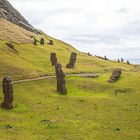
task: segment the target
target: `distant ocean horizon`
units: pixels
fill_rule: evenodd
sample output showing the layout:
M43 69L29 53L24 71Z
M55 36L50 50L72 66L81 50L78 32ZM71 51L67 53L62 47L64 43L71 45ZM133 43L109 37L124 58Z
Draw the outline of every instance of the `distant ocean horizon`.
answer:
M124 59L125 63L127 60L131 63L129 64L133 64L140 65L140 58L135 58L137 59ZM115 60L116 62L116 59L112 59Z
M138 59L127 59L129 60L131 64L139 64L140 66L140 58L136 58Z

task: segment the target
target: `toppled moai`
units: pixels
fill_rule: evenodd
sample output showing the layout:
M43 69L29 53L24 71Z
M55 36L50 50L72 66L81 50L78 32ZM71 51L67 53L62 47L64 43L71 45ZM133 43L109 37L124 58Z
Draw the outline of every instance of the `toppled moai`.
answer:
M50 59L53 66L54 65L58 62L57 61L56 53L51 53Z
M13 44L11 43L6 43L7 47L11 49L16 52L18 52L15 48Z
M122 72L121 69L115 69L112 74L109 80L108 81L108 82L113 83L117 81L120 77Z
M40 44L43 45L45 44L44 38L41 38L40 40Z
M77 56L78 55L74 52L72 52L70 57L70 61L66 66L66 68L74 68L76 62Z
M65 75L62 70L62 65L58 63L55 64L55 68L57 83L57 92L61 94L66 94L67 92L65 84L66 84L65 77Z
M13 99L13 90L12 79L10 77L7 77L3 78L3 87L4 101L1 105L2 108L8 109L12 109L13 107L12 103Z

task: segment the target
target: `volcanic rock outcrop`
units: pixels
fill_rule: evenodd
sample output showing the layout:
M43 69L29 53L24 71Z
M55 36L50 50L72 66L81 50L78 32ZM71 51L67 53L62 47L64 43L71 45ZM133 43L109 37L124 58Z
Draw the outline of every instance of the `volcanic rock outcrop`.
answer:
M38 33L36 29L30 24L29 23L14 7L6 0L0 0L0 18L3 18L15 24L28 30L32 32Z

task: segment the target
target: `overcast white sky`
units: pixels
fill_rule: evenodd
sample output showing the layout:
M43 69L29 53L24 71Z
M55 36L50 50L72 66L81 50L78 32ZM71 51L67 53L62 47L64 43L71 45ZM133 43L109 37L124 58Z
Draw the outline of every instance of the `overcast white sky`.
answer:
M41 29L51 36L61 39L71 44L78 49L82 51L89 52L99 55L106 55L110 58L117 58L121 57L128 58L140 58L140 0L9 0L15 8L19 10L24 17L35 27Z

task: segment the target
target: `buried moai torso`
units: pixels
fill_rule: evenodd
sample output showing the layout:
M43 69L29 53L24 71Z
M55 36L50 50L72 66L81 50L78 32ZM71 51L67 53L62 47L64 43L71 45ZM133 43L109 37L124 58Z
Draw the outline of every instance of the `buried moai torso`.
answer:
M53 66L54 65L58 62L57 61L56 53L51 53L50 59Z
M76 62L77 54L73 52L72 54L71 52L70 61L66 66L66 68L74 68Z
M55 65L56 76L57 82L57 89L58 93L64 94L68 93L67 92L65 85L66 81L65 80L65 75L62 70L62 65L58 63Z
M109 81L108 82L112 83L116 81L120 78L122 71L121 73L121 69L115 69L112 74Z
M1 105L2 108L10 109L14 107L12 106L13 96L13 90L12 79L8 77L4 77L6 78L3 78L3 87L4 101Z

